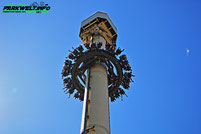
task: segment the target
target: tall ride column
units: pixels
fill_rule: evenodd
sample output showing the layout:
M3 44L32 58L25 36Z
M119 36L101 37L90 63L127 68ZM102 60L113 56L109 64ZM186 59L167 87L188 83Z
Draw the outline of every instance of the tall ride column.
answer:
M64 92L70 95L74 94L75 98L85 102L83 102L83 111L82 118L80 134L110 134L110 124L109 101L109 97L112 103L118 98L126 95L124 89L129 89L129 85L132 80L132 71L128 61L126 55L121 55L122 51L120 48L116 49L117 30L107 14L103 12L97 12L83 21L82 22L79 36L83 42L86 49L85 50L81 44L77 48L73 48L73 51L68 55L66 60L62 71L62 75L64 87Z
M93 134L110 134L110 130L109 111L109 101L108 92L107 73L105 67L102 65L97 63L92 66L90 72L90 82L89 95L88 112L88 116L87 114L88 119L86 123L87 123L87 127L86 128L87 132L91 132Z
M84 133L84 131L92 133L97 134L110 134L110 127L109 108L109 102L108 89L108 85L107 72L105 64L100 62L97 62L91 66L89 71L91 72L86 75L91 75L86 77L89 78L85 81L89 82L89 88L87 84L85 90L85 97L83 107L83 111L81 129L81 133ZM100 43L102 44L101 49L105 49L106 44L106 40L104 38L101 34L97 32L91 37L91 43L89 44L96 43L96 44Z

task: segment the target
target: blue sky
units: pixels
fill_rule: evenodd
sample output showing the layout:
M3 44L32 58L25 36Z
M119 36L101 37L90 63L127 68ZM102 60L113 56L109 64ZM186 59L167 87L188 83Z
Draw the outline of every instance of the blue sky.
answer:
M43 1L51 6L51 10L48 14L39 15L26 13L22 14L2 13L3 6L13 2L29 4L35 1L15 0L8 1L0 0L0 7L1 11L0 16L0 134L78 134L80 130L80 126L82 109L82 103L72 98L68 99L68 96L63 93L62 88L61 72L64 60L68 53L68 50L82 43L79 37L79 32L81 21L92 14L97 11L103 11L108 13L118 30L117 46L124 48L136 76L129 91L127 92L128 98L124 98L124 101L119 100L114 103L110 103L111 125L112 134L201 134L201 13L201 0L140 0L109 1L105 0L99 1L67 1L63 0L57 1Z

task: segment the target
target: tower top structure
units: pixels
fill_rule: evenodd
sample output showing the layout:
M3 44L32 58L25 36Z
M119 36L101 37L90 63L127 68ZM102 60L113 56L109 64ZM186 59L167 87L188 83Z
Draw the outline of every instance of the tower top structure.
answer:
M107 13L99 11L97 11L97 12L87 18L81 22L81 26L79 35L83 43L90 43L91 41L91 37L94 35L99 34L99 36L101 35L107 42L109 44L116 48L117 30L117 29L107 14Z
M79 35L84 44L85 48L81 45L73 49L66 58L64 66L62 72L62 76L64 83L64 92L69 95L73 94L75 90L77 92L73 95L77 99L84 100L84 94L86 85L87 71L91 69L95 64L100 64L105 66L106 71L108 80L106 85L108 90L109 96L113 102L121 96L126 95L123 89L129 89L130 85L133 76L131 67L125 54L121 54L124 50L120 48L116 49L117 29L107 14L103 12L98 11L81 22L81 26Z

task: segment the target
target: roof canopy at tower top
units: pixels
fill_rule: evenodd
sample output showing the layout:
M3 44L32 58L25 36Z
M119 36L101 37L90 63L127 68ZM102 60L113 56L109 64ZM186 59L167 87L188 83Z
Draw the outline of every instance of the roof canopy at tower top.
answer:
M98 11L92 15L81 22L81 26L79 35L83 43L90 43L91 36L95 34L93 33L99 33L105 39L107 43L115 47L116 47L117 34L117 30L115 26L107 14L107 13L102 12Z
M99 11L97 11L97 12L87 18L81 22L81 27L82 27L86 25L92 21L97 18L102 18L107 19L110 24L115 32L117 33L117 29L107 14L107 13Z

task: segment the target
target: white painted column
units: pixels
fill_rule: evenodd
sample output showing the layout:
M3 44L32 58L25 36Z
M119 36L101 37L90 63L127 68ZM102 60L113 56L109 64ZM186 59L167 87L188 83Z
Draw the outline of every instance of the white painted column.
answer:
M86 124L87 124L86 128L88 131L88 133L86 132L85 134L110 134L110 121L109 104L108 85L107 72L104 64L99 63L95 63L91 68L90 73L90 84L88 101L88 105L86 106L86 95L88 94L85 94L85 96L83 106L82 122L81 127L81 131L82 133L84 128L85 112L86 110L88 115ZM99 35L95 35L94 37L93 35L91 42L93 43L97 43L102 42L103 46L102 45L102 49L105 49L105 45L106 43L105 39L101 36ZM86 109L88 107L87 111ZM86 92L86 87L85 90Z
M106 47L106 41L102 36L97 33L97 34L92 37L91 42L93 43L97 43L101 42L102 44L102 45L101 49L105 49Z
M89 134L110 134L110 127L109 122L110 124L109 117L109 105L108 90L107 75L106 70L104 66L100 64L95 64L95 65L91 67L90 84L91 89L89 91L89 96L90 104L89 102L88 112L89 118L87 122L87 128L92 128L94 125L95 131L93 131Z

